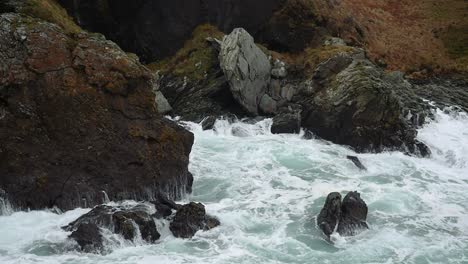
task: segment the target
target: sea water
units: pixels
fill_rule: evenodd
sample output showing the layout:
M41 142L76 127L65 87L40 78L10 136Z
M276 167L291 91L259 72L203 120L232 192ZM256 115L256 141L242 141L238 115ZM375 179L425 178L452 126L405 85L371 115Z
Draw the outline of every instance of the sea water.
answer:
M59 214L50 211L12 212L8 209L0 219L0 263L48 263L91 264L110 263L171 263L373 263L468 263L468 114L448 110L437 110L432 121L419 130L418 138L430 147L433 155L429 158L410 157L399 152L388 152L377 154L357 154L348 148L317 139L307 140L301 135L274 135L270 133L271 120L267 119L253 124L218 120L213 130L203 131L198 123L182 123L195 134L195 142L191 155L190 170L194 176L193 193L185 200L204 202L208 213L220 219L222 225L207 232L198 232L193 239L178 239L171 235L166 223L157 223L162 236L158 243L151 245L143 242L110 244L110 253L102 255L76 252L74 242L67 239L68 233L60 228L91 209L82 208ZM328 193L336 191L343 193L358 190L369 207L368 223L371 228L351 238L334 235L328 242L314 223ZM347 154L358 156L368 170L362 171L346 158Z

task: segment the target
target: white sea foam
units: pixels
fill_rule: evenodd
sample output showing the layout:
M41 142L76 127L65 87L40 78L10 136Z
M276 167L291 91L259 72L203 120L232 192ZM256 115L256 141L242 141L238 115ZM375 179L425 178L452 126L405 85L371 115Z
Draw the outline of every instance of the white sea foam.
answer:
M193 239L185 240L174 238L168 230L168 223L158 223L162 236L158 244L134 243L115 246L113 251L105 256L72 252L67 245L67 234L59 228L90 209L78 209L58 215L45 211L17 212L7 216L0 216L0 263L231 263L468 263L468 114L440 110L434 113L435 120L419 130L419 138L429 146L433 154L431 158L410 157L398 152L375 154L356 154L348 148L319 140L304 140L301 135L272 135L269 131L271 120L267 119L253 124L237 123L231 124L225 120L218 120L213 130L203 131L199 124L185 123L195 134L195 143L191 157L190 171L194 174L194 193L188 199L205 203L209 213L218 217L223 225L207 232L199 232ZM315 225L315 219L328 193L334 191L344 192L358 190L370 207L368 221L370 229L354 237L333 236L334 244L327 242ZM345 155L356 155L369 170L361 172Z

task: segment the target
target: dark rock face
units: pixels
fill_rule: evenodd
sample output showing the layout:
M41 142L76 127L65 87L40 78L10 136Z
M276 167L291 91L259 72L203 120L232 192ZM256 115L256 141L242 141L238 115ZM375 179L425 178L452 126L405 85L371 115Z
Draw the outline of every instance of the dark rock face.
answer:
M341 235L346 236L355 235L360 230L368 228L368 226L366 222L368 210L367 206L364 201L360 198L360 194L357 192L349 192L342 201L339 193L335 192L328 195L325 204L317 218L317 225L324 233L328 238L335 230Z
M161 192L172 195L191 190L192 177L188 170L189 155L193 141L193 135L171 121L163 119L156 109L155 96L152 90L152 73L140 64L135 56L128 55L113 43L96 34L81 33L71 36L64 33L62 29L52 24L14 14L1 14L0 19L0 92L0 187L6 191L12 203L19 207L35 209L56 206L64 210L82 206L88 207L101 203L101 191L105 191L113 201L129 198L146 200L154 193Z
M342 198L340 193L334 192L335 193L330 193L327 197L325 204L317 218L317 224L318 226L328 238L334 231L337 224L341 217L341 200Z
M101 252L103 249L103 237L99 228L96 224L92 223L85 223L80 225L79 225L77 229L71 233L69 237L76 241L80 247L81 250L87 252Z
M67 231L73 231L69 238L75 239L83 251L89 251L103 249L103 237L99 228L105 228L110 230L115 233L122 235L125 239L130 240L137 239L140 234L142 239L151 243L156 241L160 236L155 223L151 215L151 207L147 204L139 204L131 207L99 205L88 213L82 216L64 228Z
M274 13L262 29L258 35L259 39L262 43L267 43L270 48L279 51L285 51L294 52L301 51L308 46L321 44L326 33L326 29L320 26L324 23L322 22L314 7L313 1L301 0L287 0L278 11Z
M202 230L208 230L214 228L220 224L219 220L206 214L204 205L200 203L193 203L184 205L178 210L173 220L170 225L170 229L175 237L186 238L190 238L194 236L197 231Z
M341 219L337 229L337 231L339 234L347 236L354 235L360 230L369 228L366 222L368 211L367 205L361 198L359 192L349 192L345 197L342 202L341 213Z
M174 54L190 36L196 26L203 23L211 23L224 32L229 32L236 27L242 27L253 34L259 31L263 25L285 0L229 0L225 1L213 0L199 0L193 1L177 0L173 1L155 0L151 1L141 0L130 1L124 0L106 0L102 1L88 0L60 0L60 2L78 22L82 27L88 30L105 34L110 39L115 41L124 49L138 54L143 61L150 62Z
M300 124L301 120L301 114L299 109L285 108L278 114L273 118L273 123L270 131L274 134L299 133L301 128Z
M359 152L370 151L382 151L386 149L397 150L405 150L410 153L425 155L429 149L416 140L416 126L404 116L405 108L398 94L402 94L410 88L403 79L390 78L373 64L364 59L355 58L347 59L345 54L337 56L319 65L313 77L312 90L312 99L303 99L301 103L303 107L302 126L323 138L339 144L349 145Z

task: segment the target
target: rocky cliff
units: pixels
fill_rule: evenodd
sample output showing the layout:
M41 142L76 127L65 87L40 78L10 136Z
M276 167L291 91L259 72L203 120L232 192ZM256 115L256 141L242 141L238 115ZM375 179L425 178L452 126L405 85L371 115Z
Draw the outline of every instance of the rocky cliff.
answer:
M66 17L66 13L53 1L26 2L13 0L12 5L3 5L1 10L18 12L0 14L0 189L5 190L11 202L17 206L33 209L56 206L62 209L70 209L79 206L91 206L104 202L105 192L112 200L131 199L149 199L159 192L176 197L191 190L192 177L188 170L189 155L193 141L193 135L174 123L163 118L157 110L158 106L155 99L153 73L141 64L135 55L122 51L118 46L101 35L84 32ZM44 19L33 18L43 15ZM31 6L33 2L40 6Z

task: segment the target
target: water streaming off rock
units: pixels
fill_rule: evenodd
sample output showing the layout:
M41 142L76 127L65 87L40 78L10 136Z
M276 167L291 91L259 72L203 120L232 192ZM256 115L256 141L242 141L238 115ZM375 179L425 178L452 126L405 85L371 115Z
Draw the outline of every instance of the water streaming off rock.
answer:
M203 131L198 124L185 123L195 134L195 143L191 157L190 169L195 178L193 195L188 199L205 203L209 213L218 217L223 225L208 232L200 232L191 240L176 239L170 234L166 223L158 223L162 237L159 243L151 246L140 241L134 243L111 243L112 251L107 256L73 252L74 245L60 228L90 210L78 209L58 215L48 211L19 212L0 217L0 263L250 263L468 263L468 115L464 113L438 111L435 115L436 120L421 129L418 138L430 146L433 156L427 159L406 156L398 152L375 154L357 154L345 147L318 140L305 140L299 135L273 135L269 133L270 119L253 124L236 123L230 124L226 121L217 121L214 131ZM318 214L327 194L332 191L346 192L357 189L369 206L369 230L354 237L333 237L334 245L327 243L315 225L314 217ZM369 170L362 172L345 155L357 155Z

